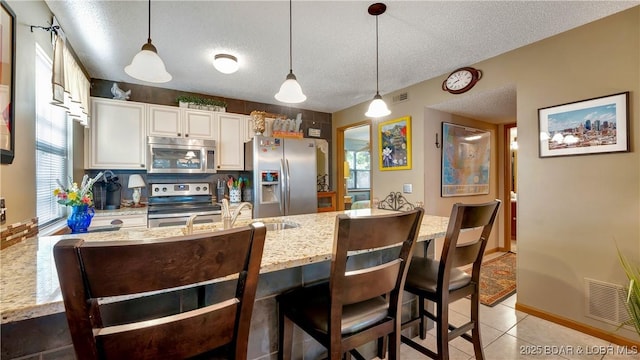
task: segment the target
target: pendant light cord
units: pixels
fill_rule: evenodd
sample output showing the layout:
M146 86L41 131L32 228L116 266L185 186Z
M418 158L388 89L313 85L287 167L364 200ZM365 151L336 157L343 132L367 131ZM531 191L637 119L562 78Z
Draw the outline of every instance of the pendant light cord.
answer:
M292 0L290 0L290 7L289 11L290 23L289 36L290 34L290 73L292 73Z
M378 87L379 79L379 63L378 65L379 59L378 49L379 45L378 34L378 15L375 16L376 22L376 94L379 94L379 85Z
M151 0L149 0L148 5L148 42L151 43L150 32L151 27L150 23L151 15Z

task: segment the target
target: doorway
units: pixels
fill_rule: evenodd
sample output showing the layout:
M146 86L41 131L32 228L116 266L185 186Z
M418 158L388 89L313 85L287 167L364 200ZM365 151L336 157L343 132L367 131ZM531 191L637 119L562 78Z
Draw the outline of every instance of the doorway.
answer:
M517 212L518 190L517 186L518 182L517 174L518 158L517 128L516 124L508 124L504 126L505 132L505 185L505 217L508 221L505 221L505 245L506 251L517 252Z
M368 120L337 129L337 176L336 189L337 187L338 209L345 210L356 208L370 207L372 195L371 166L371 121Z

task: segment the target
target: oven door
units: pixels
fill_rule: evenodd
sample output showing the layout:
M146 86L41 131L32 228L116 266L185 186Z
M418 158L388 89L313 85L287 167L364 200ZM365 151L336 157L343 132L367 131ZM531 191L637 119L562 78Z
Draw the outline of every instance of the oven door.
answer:
M163 227L172 226L185 226L188 220L192 214L181 214L179 215L162 215L159 217L154 217L150 216L148 220L148 227L151 228ZM214 214L205 214L199 215L194 219L194 224L199 224L217 222L222 222L221 213L216 213Z

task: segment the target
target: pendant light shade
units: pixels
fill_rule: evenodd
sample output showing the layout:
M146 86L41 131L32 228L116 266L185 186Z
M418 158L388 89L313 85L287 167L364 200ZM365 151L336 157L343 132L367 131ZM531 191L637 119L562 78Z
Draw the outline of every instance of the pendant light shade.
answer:
M155 47L152 43L150 33L151 11L151 0L149 0L148 11L149 19L148 28L148 40L142 47L141 51L135 55L131 63L123 70L130 76L139 80L155 83L162 83L170 81L173 77L167 72L163 61L158 55Z
M373 99L369 106L368 110L365 114L365 116L374 118L386 116L391 113L386 104L379 93L379 84L378 43L378 15L383 14L386 10L386 5L382 3L376 3L369 6L368 11L369 14L375 16L376 20L376 94Z
M279 101L287 103L300 103L305 101L307 97L303 93L301 87L292 71L291 71L284 82L281 86L279 92L274 97Z
M370 104L365 116L373 118L381 117L389 115L392 112L388 108L386 104L383 100L381 96L377 93L374 98Z
M302 91L301 87L297 81L296 77L293 73L292 68L292 12L291 7L292 1L290 0L290 7L289 11L290 15L290 31L289 35L290 39L290 72L287 76L285 82L281 86L279 92L275 96L276 100L286 103L299 103L304 102L307 98Z

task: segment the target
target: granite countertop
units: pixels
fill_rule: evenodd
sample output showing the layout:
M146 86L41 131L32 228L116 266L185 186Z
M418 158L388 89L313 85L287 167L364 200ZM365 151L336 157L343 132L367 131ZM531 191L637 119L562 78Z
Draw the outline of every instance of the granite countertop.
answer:
M117 216L130 215L147 215L147 206L142 207L122 207L118 209L110 210L95 210L95 217Z
M57 313L64 312L52 250L55 243L64 238L82 238L88 241L157 239L183 235L183 225L174 227L141 229L123 229L116 231L41 237L29 239L0 251L0 308L2 324ZM261 266L261 273L270 272L328 260L331 258L336 215L342 212L326 212L311 214L236 221L236 227L258 221L268 223L285 221L299 224L299 227L283 230L268 230ZM444 236L448 222L446 217L425 215L419 232L419 242ZM389 213L385 210L362 209L344 212L353 216L362 216ZM223 229L221 223L194 225L194 233Z

